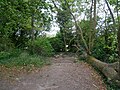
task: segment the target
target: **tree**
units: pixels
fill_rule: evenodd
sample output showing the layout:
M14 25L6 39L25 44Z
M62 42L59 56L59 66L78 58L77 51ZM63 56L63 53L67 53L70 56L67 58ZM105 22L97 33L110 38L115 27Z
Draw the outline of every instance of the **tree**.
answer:
M97 22L96 22L97 21L97 15L96 15L96 0L92 0L91 8L90 8L90 24L91 26L90 26L90 29L91 31L90 32L89 35L90 37L89 37L89 45L88 46L89 46L89 52L91 54L91 51L93 47L93 44L94 44L94 40L96 36L95 36L95 33L96 33L96 24ZM92 8L93 6L94 8ZM92 13L94 14L92 15ZM93 11L93 12L92 11ZM92 17L93 16L93 17Z
M17 1L9 0L1 0L0 3L1 8L0 13L0 21L1 19L0 28L0 32L2 38L3 36L11 40L12 44L13 42L16 47L24 47L27 41L31 38L32 38L32 41L35 37L36 34L36 36L40 33L37 33L37 29L39 31L40 29L44 27L49 27L50 19L51 18L50 14L48 15L49 12L47 12L50 6L45 0L34 0L34 3L33 0L15 0ZM45 30L47 28L43 29ZM47 11L43 11L46 10L47 10Z
M120 78L120 17L118 12L120 8L118 5L119 5L119 4L118 0L117 1L117 12L118 24L118 32L117 36L118 40L118 48L119 60L119 70L118 72L119 76L119 80Z
M86 41L83 35L83 31L79 25L78 24L75 17L74 16L71 11L72 11L69 6L68 4L68 9L70 13L73 17L75 24L75 25L80 32L80 34L79 34L84 44L85 48L85 50L86 54L82 56L85 56L86 57L88 62L92 64L92 65L96 67L109 79L114 82L119 86L120 86L120 83L118 73L119 69L118 68L118 62L112 64L108 64L100 61L101 60L97 60L96 58L90 56L89 48L88 47L86 43ZM96 24L96 0L94 2L94 17L93 22L94 20L93 25L93 29L95 30ZM94 31L93 37L95 33L96 35L96 32ZM95 37L90 40L93 40L94 42L94 39ZM63 0L66 2L67 4L67 0ZM119 39L118 40L119 42Z
M69 39L73 37L72 32L72 26L73 28L72 24L72 20L71 16L68 12L67 10L66 3L62 0L57 2L60 4L58 8L55 2L57 1L52 0L53 3L57 11L57 14L56 18L57 18L56 22L58 23L60 30L60 32L62 39L64 43L64 50L63 51L67 52L67 46L66 48L67 44L69 48L70 40L72 39Z
M18 34L18 30L21 31L24 29L24 26L27 20L27 15L25 15L26 10L27 6L26 3L22 2L22 0L17 1L5 0L6 1L2 0L0 2L1 7L0 16L1 23L0 24L1 29L0 27L1 37L2 37L10 39L11 42L15 44L15 46L19 46L20 43L25 43L21 40L21 41L21 42L20 41L18 45L18 42L16 40L19 38L15 36L19 35ZM21 34L20 32L19 34Z
M115 82L119 87L120 85L120 76L119 71L120 73L120 67L119 69L120 65L118 62L110 64L104 63L92 57L89 57L88 62L89 62L94 66L96 67L103 72L104 75L112 81ZM107 0L105 0L105 1L110 12L110 14L112 18L114 26L115 27L116 23L115 25L115 20L112 12L109 6L109 4ZM118 37L118 49L120 46L120 36L119 38L120 33L119 26L119 21L118 24L118 35L117 33ZM114 28L114 32L116 32L115 29L117 28ZM120 50L120 49L118 50L119 52ZM106 35L108 35L107 33Z

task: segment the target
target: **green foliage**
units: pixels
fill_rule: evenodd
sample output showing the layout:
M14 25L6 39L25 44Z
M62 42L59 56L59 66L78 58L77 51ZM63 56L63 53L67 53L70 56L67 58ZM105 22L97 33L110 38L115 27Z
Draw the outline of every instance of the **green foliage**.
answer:
M29 55L28 53L24 52L18 55L18 53L16 52L13 53L12 51L12 53L8 52L1 52L0 55L0 65L3 65L7 67L12 67L17 66L15 67L21 66L19 67L27 66L31 66L40 67L44 65L46 63L48 63L44 57L36 55Z
M0 37L4 37L4 36L10 39L15 46L18 47L23 47L25 46L25 42L26 42L31 38L27 36L31 36L30 30L32 29L31 22L32 22L31 17L32 14L34 14L34 30L41 30L45 29L44 30L48 29L50 24L51 16L48 10L49 6L50 6L49 3L48 3L44 0L23 0L25 1L21 0L0 0ZM41 29L42 27L46 27L45 28ZM43 9L45 10L43 13Z
M106 54L103 48L104 46L104 44L101 39L101 42L98 41L100 40L96 41L97 42L94 46L93 51L92 50L93 56L94 56L100 60L104 60L106 56Z
M48 39L49 38L43 37L39 37L41 38L37 38L37 39L33 41L29 41L29 46L28 44L29 48L29 50L32 54L33 53L40 55L46 56L50 56L54 54L54 50L51 45Z
M15 47L14 46L14 45L9 38L5 37L0 37L0 52L3 51L7 51Z
M90 31L90 21L88 20L81 20L81 22L79 24L80 26L83 31L83 35L87 43L88 42L89 44L89 39L90 33L92 36L93 33L91 29ZM83 43L82 41L81 43Z
M116 5L116 1L118 0L108 0L111 5Z
M56 37L50 38L49 40L51 44L55 51L55 52L59 52L63 51L64 47L64 41L63 43L62 38L60 34L57 34Z
M61 8L57 9L57 13L58 11L56 18L58 20L56 20L60 28L61 41L62 39L64 46L62 50L63 51L67 52L65 51L67 51L66 45L68 45L72 37L70 37L73 30L72 29L73 25L71 24L73 24L72 20L72 16L71 16L69 11L67 5L64 0L60 0L62 1L57 1L60 3L60 7ZM68 4L71 4L69 3L73 1L68 1Z
M117 49L117 41L114 40L116 39L112 39L116 36L112 35L113 36L109 35L108 43L107 44L104 38L104 36L98 36L96 39L93 50L92 51L93 56L94 56L100 60L102 60L102 61L111 63L116 61L116 58L118 58Z
M15 57L20 56L18 55L22 52L21 51L20 49L12 49L8 51L1 51L0 54L0 60L2 60L4 62L5 59L10 59L11 57Z
M115 28L114 24L111 24L112 22L110 17L107 17L105 20L106 23L104 27L104 24L101 29L101 27L97 28L96 33L94 44L92 51L93 56L94 56L99 59L105 62L110 63L114 62L118 59L115 58L118 58L117 42L117 37L116 33L117 33L115 30L116 26Z

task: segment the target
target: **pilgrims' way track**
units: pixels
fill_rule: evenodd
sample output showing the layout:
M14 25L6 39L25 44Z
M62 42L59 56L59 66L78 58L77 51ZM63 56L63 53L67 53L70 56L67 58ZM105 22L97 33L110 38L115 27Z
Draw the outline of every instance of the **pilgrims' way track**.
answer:
M75 63L76 57L71 55L72 56L66 55L58 55L58 56L50 58L52 64L44 67L40 69L35 69L32 73L32 71L29 73L21 73L17 72L17 74L14 74L15 71L13 69L13 72L9 73L9 76L6 75L6 78L5 75L6 74L0 74L0 90L107 90L106 87L106 86L103 81L99 74L89 65L87 63L80 61L79 63ZM2 73L2 67L0 70L0 73ZM5 71L3 72L5 73ZM22 72L24 72L23 70ZM8 73L7 71L6 73ZM3 77L4 75L4 79ZM14 75L11 75L12 74Z

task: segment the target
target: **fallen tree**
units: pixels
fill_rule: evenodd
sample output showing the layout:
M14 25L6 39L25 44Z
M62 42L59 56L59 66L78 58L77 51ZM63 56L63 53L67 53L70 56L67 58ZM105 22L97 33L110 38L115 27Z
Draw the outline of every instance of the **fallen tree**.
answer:
M91 64L91 65L95 67L103 73L108 79L109 80L114 83L118 86L120 87L120 78L118 73L119 67L119 62L117 62L109 64L101 61L91 56L86 56L87 60L87 62Z

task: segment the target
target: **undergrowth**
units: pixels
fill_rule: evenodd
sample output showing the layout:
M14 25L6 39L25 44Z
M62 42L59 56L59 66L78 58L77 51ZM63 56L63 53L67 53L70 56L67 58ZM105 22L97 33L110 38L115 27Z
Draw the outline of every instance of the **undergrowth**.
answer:
M8 67L21 67L25 66L29 67L32 66L37 67L41 67L46 64L49 64L49 61L47 60L48 59L42 56L36 55L34 54L32 55L26 52L22 52L17 50L14 51L4 52L0 52L0 65L2 65Z

